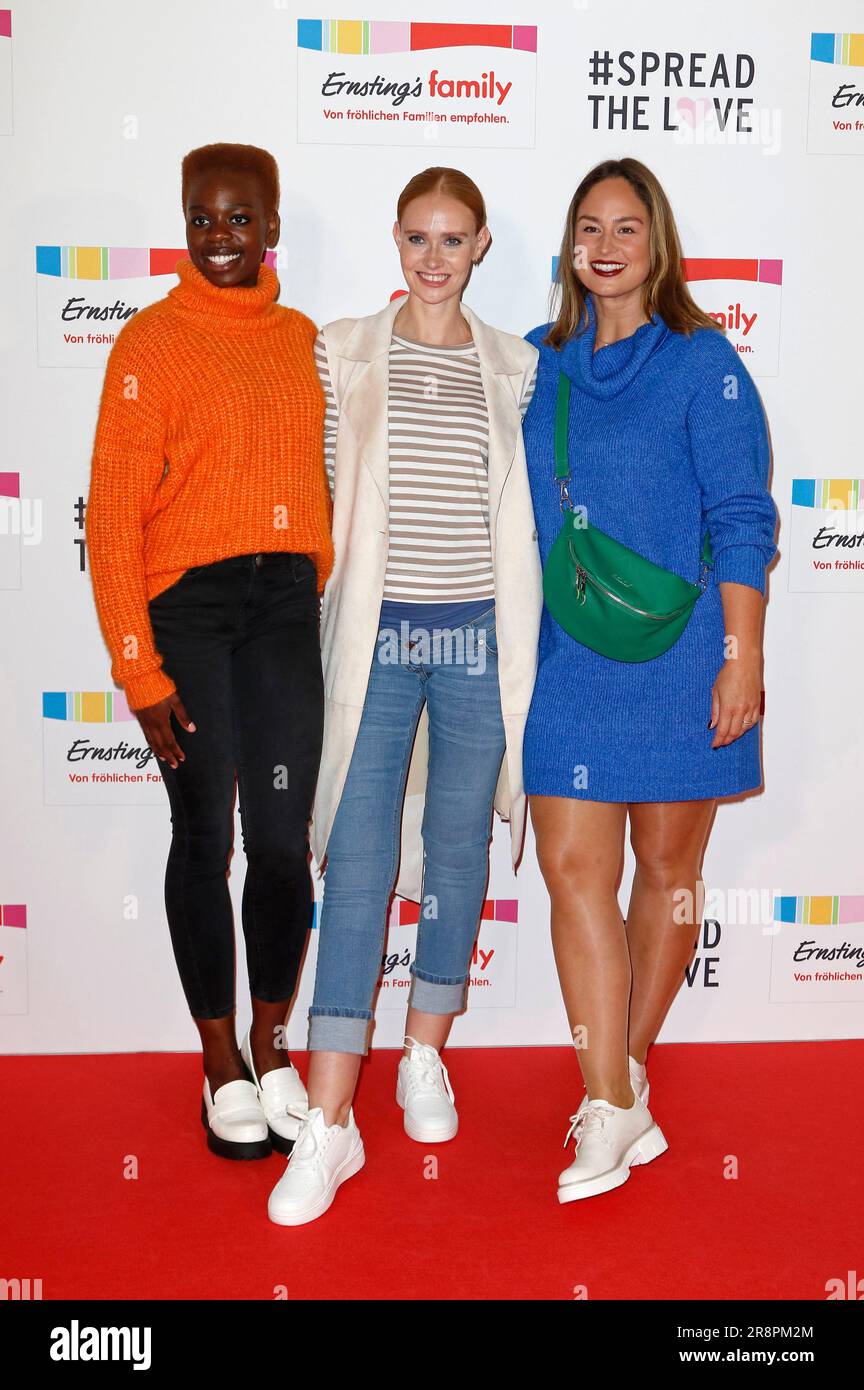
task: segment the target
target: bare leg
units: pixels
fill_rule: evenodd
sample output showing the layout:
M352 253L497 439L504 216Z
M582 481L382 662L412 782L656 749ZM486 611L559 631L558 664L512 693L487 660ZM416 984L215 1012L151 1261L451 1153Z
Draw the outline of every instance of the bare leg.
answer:
M290 1066L291 1061L284 1038L284 1030L290 1000L271 1002L259 1000L253 995L251 1000L253 1013L250 1035L250 1042L255 1069L259 1079L269 1071Z
M704 900L701 866L716 801L704 800L672 803L634 803L630 805L631 839L636 865L626 923L633 979L630 1009L629 1051L636 1061L643 1063L683 982L685 969L693 958Z
M209 1081L212 1095L221 1086L235 1080L248 1079L236 1039L235 1014L211 1020L194 1019L202 1042L204 1071ZM254 1063L259 1078L268 1071L290 1065L290 1058L286 1048L278 1046L281 1028L285 1023L289 1000L272 1003L259 1000L252 996L253 1019L251 1029L251 1043Z
M412 1007L407 1012L405 1035L414 1038L419 1042L431 1045L440 1053L449 1035L455 1015L451 1014L437 1015L420 1011ZM411 1053L411 1044L406 1044L403 1049L403 1055L408 1058Z
M326 1125L346 1124L358 1081L361 1058L359 1054L316 1051L311 1052L308 1079L309 1109L319 1106L323 1109ZM448 1038L454 1016L429 1014L410 1008L407 1015L406 1034L431 1045L440 1052ZM403 1050L405 1056L410 1055L410 1045Z
M346 1125L356 1089L361 1060L361 1054L312 1050L310 1060L307 1089L310 1109L321 1106L325 1122L328 1126L335 1124Z
M202 1041L204 1071L210 1085L211 1095L228 1082L247 1078L237 1045L235 1029L235 1014L226 1017L215 1019L194 1019Z
M634 1101L627 1063L628 1013L631 978L627 940L616 894L622 860L626 805L556 797L534 796L529 798L540 867L551 899L552 942L564 1003L589 1099L605 1099L615 1106L630 1108Z

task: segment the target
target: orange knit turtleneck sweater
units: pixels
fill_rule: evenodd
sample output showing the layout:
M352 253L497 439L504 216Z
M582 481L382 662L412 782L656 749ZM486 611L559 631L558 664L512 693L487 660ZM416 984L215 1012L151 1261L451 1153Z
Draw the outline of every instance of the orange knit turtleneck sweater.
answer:
M280 284L274 270L262 263L255 288L217 288L187 259L176 264L179 283L163 299L139 311L121 330L107 363L96 431L85 532L96 607L112 661L111 672L134 710L155 703L176 689L156 652L147 601L177 581L187 568L250 552L291 551L308 554L316 564L320 594L332 567L331 514L323 451L324 399L312 353L317 326L301 312L275 303Z

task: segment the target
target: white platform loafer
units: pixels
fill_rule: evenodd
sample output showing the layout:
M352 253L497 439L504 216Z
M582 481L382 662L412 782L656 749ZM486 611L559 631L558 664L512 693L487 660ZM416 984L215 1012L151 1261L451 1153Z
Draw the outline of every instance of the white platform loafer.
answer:
M669 1145L645 1104L635 1095L632 1108L617 1107L602 1099L589 1100L583 1111L571 1117L571 1126L565 1139L565 1147L572 1135L576 1141L576 1156L574 1162L558 1176L558 1201L563 1204L614 1189L628 1180L632 1166L649 1162L664 1152Z
M303 1117L308 1111L308 1095L302 1079L293 1064L287 1067L272 1069L259 1078L254 1065L249 1029L241 1045L241 1055L256 1088L264 1112L273 1149L286 1155L291 1153L298 1136Z
M364 1146L351 1108L346 1126L326 1125L322 1108L315 1107L300 1118L300 1131L284 1173L271 1192L268 1201L268 1217L275 1224L290 1226L305 1224L316 1219L329 1209L341 1184L362 1169L365 1163Z
M240 1079L224 1084L213 1094L205 1074L201 1110L202 1122L207 1133L207 1144L211 1151L224 1158L242 1160L268 1157L272 1151L266 1118L255 1087L250 1081Z
M400 1059L397 1076L396 1100L404 1112L404 1128L409 1137L421 1143L445 1142L455 1137L458 1130L458 1116L454 1102L454 1095L447 1070L435 1048L407 1036L404 1043L412 1045L410 1056Z

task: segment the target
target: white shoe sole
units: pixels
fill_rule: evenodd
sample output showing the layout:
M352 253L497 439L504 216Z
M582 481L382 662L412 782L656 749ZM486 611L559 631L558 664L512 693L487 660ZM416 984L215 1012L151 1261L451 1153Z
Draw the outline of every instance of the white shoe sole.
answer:
M453 1139L458 1131L458 1117L455 1123L445 1129L420 1126L410 1120L406 1113L404 1119L404 1131L412 1140L422 1143L435 1143L446 1142Z
M359 1149L348 1155L341 1165L334 1172L324 1193L311 1205L287 1214L274 1212L268 1202L268 1217L273 1223L285 1226L297 1226L313 1221L326 1212L332 1204L339 1186L362 1169L365 1163L365 1151L361 1142Z
M446 1142L454 1138L458 1131L458 1114L454 1114L453 1122L436 1126L431 1124L423 1125L418 1122L411 1120L405 1107L405 1101L401 1086L397 1083L396 1099L397 1103L403 1110L403 1124L405 1132L412 1140L422 1143L433 1143Z
M631 1167L649 1162L658 1157L668 1149L668 1144L658 1125L655 1124L630 1146L619 1166L595 1177L558 1186L558 1201L562 1204L593 1196L617 1188L629 1179Z

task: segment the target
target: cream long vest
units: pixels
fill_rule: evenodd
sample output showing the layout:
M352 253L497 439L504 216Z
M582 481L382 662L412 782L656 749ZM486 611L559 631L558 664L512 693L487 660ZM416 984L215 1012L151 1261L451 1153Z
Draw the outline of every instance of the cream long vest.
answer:
M325 699L324 741L311 827L311 846L317 862L322 865L358 733L376 644L389 545L388 377L392 326L405 297L399 297L378 313L359 319L339 319L323 328L330 375L339 412L335 457L333 517L334 566L322 596L321 638ZM542 599L542 573L522 435L519 404L531 382L539 354L529 342L484 324L464 303L459 307L471 330L479 360L488 413L488 512L495 595L499 682L506 748L493 804L501 817L510 821L513 869L521 855L526 812L522 773L522 738L535 680ZM421 832L428 758L428 717L424 705L411 758L401 820L401 855L396 894L422 902L423 850Z

